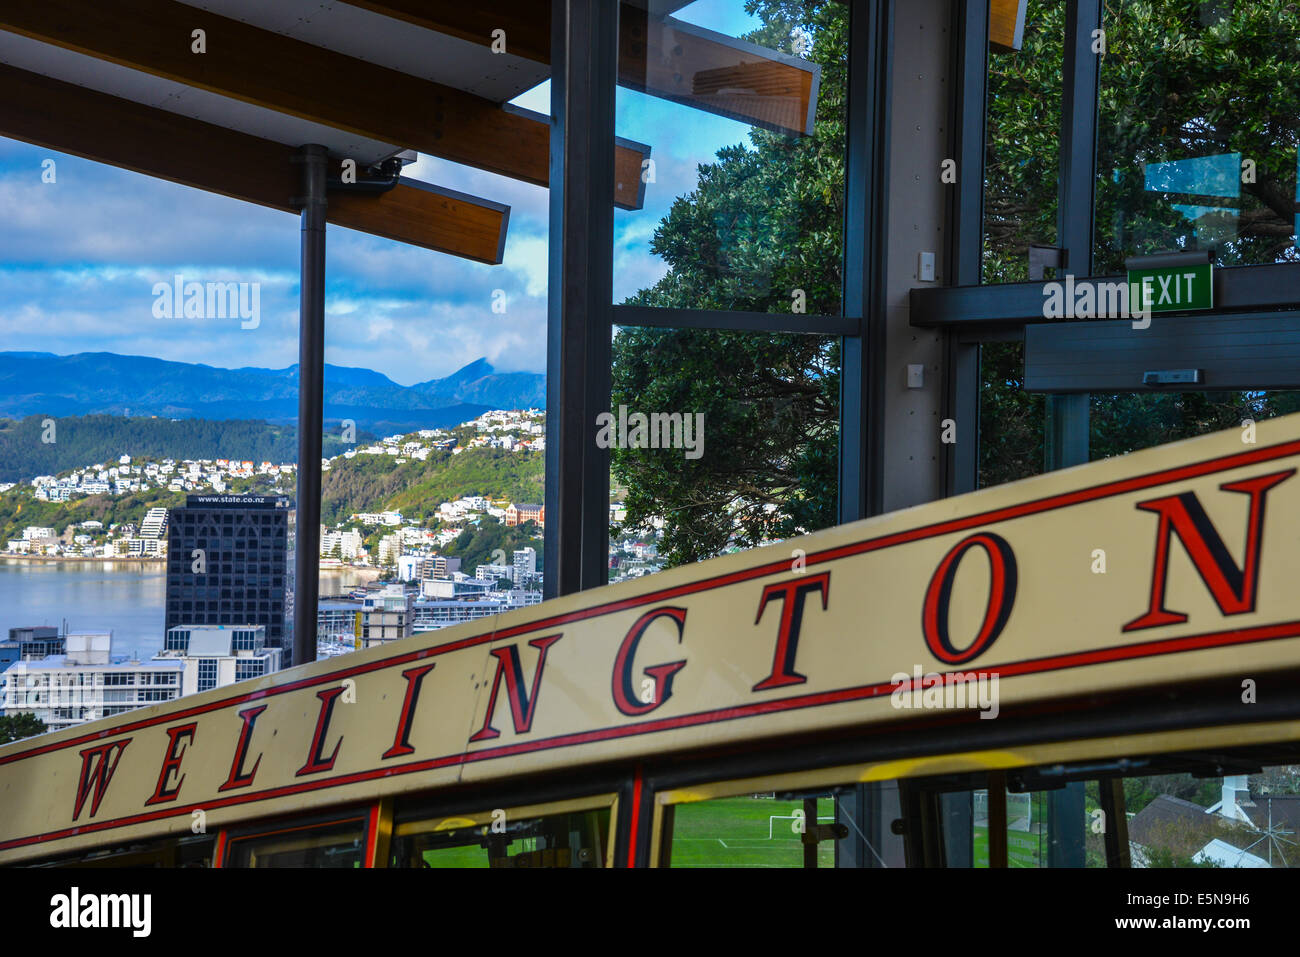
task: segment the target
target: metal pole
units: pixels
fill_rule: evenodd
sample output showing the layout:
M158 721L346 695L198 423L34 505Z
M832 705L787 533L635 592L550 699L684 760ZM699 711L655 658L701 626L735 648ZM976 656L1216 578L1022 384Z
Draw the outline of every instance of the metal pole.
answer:
M551 598L602 585L608 582L609 451L596 446L596 416L610 407L611 356L615 87L618 47L618 6L605 0L552 0L552 119L550 149L550 207L544 596Z
M308 145L301 147L293 160L300 165L301 194L296 202L301 205L301 259L299 393L293 649L292 665L316 660L316 634L318 607L319 531L323 413L324 339L324 296L326 228L327 150L323 145Z
M845 200L843 315L861 319L856 335L841 337L841 373L838 521L845 524L883 511L885 327L885 252L888 240L885 210L889 184L888 144L893 1L857 0L850 5L849 58ZM836 842L836 867L879 867L901 840L888 832L882 808L885 802L882 784L870 782L836 796L836 819L849 822L852 840Z

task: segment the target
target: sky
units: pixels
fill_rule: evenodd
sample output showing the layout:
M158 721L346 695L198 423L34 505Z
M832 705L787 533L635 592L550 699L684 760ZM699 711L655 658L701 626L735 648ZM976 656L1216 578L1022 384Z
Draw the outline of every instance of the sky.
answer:
M220 366L284 368L298 361L299 233L297 217L0 137L0 350L70 353L104 351ZM548 190L423 155L404 175L510 205L511 211L503 264L488 266L333 226L327 233L326 362L373 369L404 385L444 376L483 356L501 371L545 371ZM619 88L616 134L651 145L656 168L643 211L615 211L615 302L660 279L666 268L647 248L654 230L676 197L695 187L697 164L712 161L719 147L749 142L747 125ZM260 283L260 323L245 329L238 319L156 318L153 286L179 275L196 282L231 281ZM757 26L743 11L741 0L699 0L678 13L679 18L735 37ZM517 98L522 106L549 114L549 83ZM491 310L496 289L505 294L505 314ZM43 182L44 161L53 159L54 182Z

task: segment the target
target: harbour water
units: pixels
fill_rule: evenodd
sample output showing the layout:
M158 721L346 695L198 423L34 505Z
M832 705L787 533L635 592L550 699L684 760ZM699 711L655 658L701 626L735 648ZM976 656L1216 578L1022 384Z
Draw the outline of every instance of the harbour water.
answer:
M37 625L63 626L64 621L70 631L114 631L114 653L148 658L162 648L166 581L162 563L66 562L30 562L0 558L0 635L7 636L10 627ZM336 594L374 579L374 572L342 568L320 570L320 594Z

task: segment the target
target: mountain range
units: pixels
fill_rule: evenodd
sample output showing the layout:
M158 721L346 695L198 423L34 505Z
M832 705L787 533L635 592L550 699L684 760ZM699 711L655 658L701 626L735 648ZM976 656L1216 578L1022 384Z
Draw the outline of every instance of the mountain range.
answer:
M18 418L29 415L59 417L98 414L207 419L259 419L278 424L297 423L298 364L282 369L247 367L234 369L109 353L83 353L65 356L36 352L0 352L0 417ZM371 369L325 365L324 414L327 423L352 418L359 428L382 434L425 428L449 427L471 419L492 408L542 408L545 402L545 375L526 372L499 373L482 357L446 377L404 386Z

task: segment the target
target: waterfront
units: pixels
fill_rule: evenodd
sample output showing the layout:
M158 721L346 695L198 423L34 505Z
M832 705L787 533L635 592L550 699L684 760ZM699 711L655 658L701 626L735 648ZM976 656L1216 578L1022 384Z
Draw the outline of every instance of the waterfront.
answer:
M162 647L165 592L164 566L160 563L68 562L32 562L0 558L0 635L6 635L11 627L34 625L62 626L65 619L69 631L114 631L114 653L149 658ZM327 596L375 579L375 570L343 568L320 571L320 593Z

